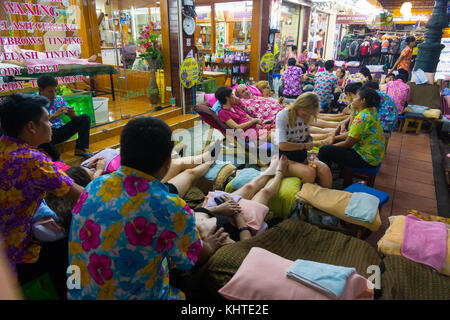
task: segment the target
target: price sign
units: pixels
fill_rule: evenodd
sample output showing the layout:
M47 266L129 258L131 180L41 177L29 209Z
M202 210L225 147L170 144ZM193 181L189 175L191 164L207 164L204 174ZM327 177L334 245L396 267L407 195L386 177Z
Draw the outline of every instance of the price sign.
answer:
M191 88L192 87L198 82L199 78L199 68L198 64L196 60L192 58L188 58L183 61L183 62L180 69L180 79L183 86L187 88Z

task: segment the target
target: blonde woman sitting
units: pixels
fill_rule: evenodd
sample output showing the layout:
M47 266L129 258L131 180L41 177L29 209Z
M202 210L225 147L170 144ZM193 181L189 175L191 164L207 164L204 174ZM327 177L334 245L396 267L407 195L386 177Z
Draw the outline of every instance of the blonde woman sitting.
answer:
M312 150L314 145L312 136L309 131L309 125L317 116L320 110L319 100L317 95L313 93L305 93L298 97L296 101L287 108L278 113L276 120L276 128L275 141L278 145L280 152L280 156L285 154L289 161L288 176L295 176L301 178L304 183L314 183L318 178L318 182L322 187L331 188L332 184L332 175L329 167L320 161L315 160L314 163L309 163L307 159L307 151Z

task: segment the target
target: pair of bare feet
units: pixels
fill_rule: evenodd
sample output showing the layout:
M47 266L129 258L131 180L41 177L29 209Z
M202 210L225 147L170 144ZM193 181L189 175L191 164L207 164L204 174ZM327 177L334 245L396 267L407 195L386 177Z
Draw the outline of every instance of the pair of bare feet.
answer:
M269 167L261 174L264 175L274 176L277 174L282 174L283 176L287 176L288 169L289 165L288 159L285 154L280 157L280 158L276 155L275 154L272 158Z

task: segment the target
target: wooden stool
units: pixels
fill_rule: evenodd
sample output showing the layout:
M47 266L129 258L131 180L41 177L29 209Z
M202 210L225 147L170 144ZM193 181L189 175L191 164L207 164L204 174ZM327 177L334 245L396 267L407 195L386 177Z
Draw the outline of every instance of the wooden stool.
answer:
M410 113L406 112L405 115L404 123L402 131L404 134L408 131L415 131L417 135L418 134L420 133L423 123L423 121L427 118L421 114L414 113ZM410 124L414 124L417 126L413 128L409 128Z
M381 166L381 163L379 166L372 168L354 168L348 167L344 168L344 186L345 188L353 184L353 178L356 177L360 177L366 180L369 187L373 187L374 185L376 176Z

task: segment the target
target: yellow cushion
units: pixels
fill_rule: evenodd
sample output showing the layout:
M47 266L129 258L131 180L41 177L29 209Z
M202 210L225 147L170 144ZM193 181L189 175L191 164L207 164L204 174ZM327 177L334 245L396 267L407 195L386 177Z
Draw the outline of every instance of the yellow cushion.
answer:
M389 217L390 227L386 231L385 235L378 241L378 250L386 255L396 255L401 256L401 249L403 240L406 217L402 215L400 216L393 216ZM444 264L438 272L445 275L450 276L450 230L448 230L447 235L447 255Z
M334 216L349 223L362 226L372 231L377 231L381 225L381 221L379 211L377 212L377 216L371 224L349 218L345 215L345 210L350 200L352 193L349 192L324 188L318 185L308 183L303 185L302 189L297 195L297 197L303 199L316 208L326 213Z
M441 110L435 109L432 109L424 111L424 116L429 119L439 119L441 115Z

